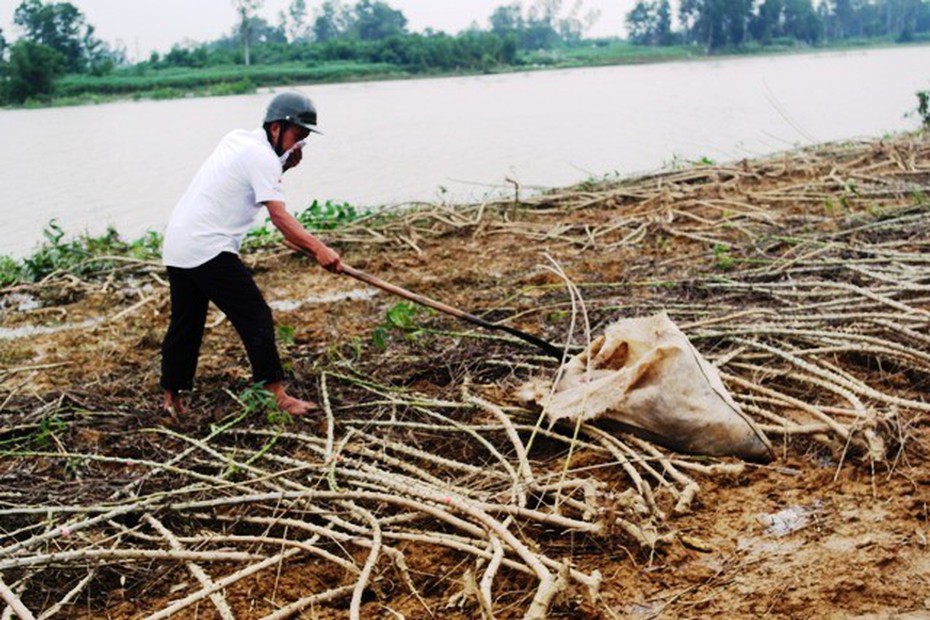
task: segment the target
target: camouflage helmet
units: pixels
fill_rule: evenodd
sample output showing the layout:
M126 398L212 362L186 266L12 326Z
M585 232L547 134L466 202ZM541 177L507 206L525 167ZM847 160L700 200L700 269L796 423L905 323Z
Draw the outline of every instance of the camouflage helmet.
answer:
M298 92L290 91L277 94L269 104L264 119L264 123L277 122L286 122L301 126L313 132L321 133L317 128L317 113L313 102L306 96Z

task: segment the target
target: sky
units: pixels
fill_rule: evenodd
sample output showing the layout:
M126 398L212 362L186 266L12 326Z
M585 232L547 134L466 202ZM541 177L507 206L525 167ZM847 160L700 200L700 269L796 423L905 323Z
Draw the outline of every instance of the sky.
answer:
M231 0L67 0L83 12L87 22L95 27L97 37L113 45L122 42L131 60L146 59L152 51L166 52L175 44L188 40L199 42L214 40L230 32L237 18ZM488 18L496 7L509 4L512 0L387 0L388 4L404 13L411 31L421 31L428 27L454 34L469 27L474 21L487 28ZM624 16L632 7L636 0L583 0L582 15L592 9L600 11L600 18L590 32L590 36L622 36ZM9 42L20 35L12 25L13 14L21 0L0 0L0 26ZM278 14L287 9L291 0L266 0L259 14L273 24L278 23ZM576 0L563 0L562 15L567 14ZM309 10L321 4L321 0L306 0ZM531 5L531 0L524 0L523 6Z

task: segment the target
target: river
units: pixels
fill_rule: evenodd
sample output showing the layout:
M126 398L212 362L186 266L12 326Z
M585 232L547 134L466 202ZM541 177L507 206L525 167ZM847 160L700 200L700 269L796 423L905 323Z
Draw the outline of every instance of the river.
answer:
M299 87L315 100L325 135L312 137L301 166L284 175L290 209L298 210L315 198L339 200L370 207L415 201L473 201L508 189L508 177L527 190L567 185L591 178L626 176L700 158L727 161L759 156L817 142L873 137L919 127L918 118L903 115L916 107L916 91L930 87L930 46L718 59L657 64ZM41 240L43 227L54 217L68 233L101 233L110 224L131 239L150 229L162 230L174 204L213 145L231 128L258 126L270 93L256 95L159 101L120 102L82 107L0 111L0 184L4 214L0 238L0 254L24 256Z

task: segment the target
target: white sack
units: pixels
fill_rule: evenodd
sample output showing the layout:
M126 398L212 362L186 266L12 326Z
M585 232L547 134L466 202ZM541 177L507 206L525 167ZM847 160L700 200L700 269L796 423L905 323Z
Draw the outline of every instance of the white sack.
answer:
M714 455L732 455L748 460L767 461L774 457L771 446L763 434L739 408L728 393L715 367L702 357L664 311L652 317L621 320L611 325L583 352L569 361L550 401L551 384L539 380L524 387L523 397L545 407L550 420L605 419L620 423L627 429L683 453Z

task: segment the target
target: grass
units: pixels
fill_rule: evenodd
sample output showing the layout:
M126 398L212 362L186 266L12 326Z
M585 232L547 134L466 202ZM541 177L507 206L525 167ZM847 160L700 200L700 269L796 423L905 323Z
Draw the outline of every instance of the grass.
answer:
M207 95L226 95L253 92L257 87L301 83L337 82L376 77L406 75L399 67L387 64L366 64L340 61L311 65L296 63L276 65L255 65L248 67L236 65L196 69L171 68L137 73L131 69L120 71L107 76L96 76L73 74L64 77L56 83L55 99L62 99L91 96L132 95L139 97L160 98L180 97L192 93Z
M142 261L159 259L162 236L152 230L141 238L131 241L124 240L112 226L101 236L82 235L72 239L66 239L64 231L53 218L43 231L45 242L31 255L19 261L7 255L0 256L0 286L38 282L56 272L66 272L81 276L107 271L119 263L114 258L128 258Z
M55 273L70 273L80 276L90 276L107 272L124 263L119 260L128 258L143 261L160 261L163 236L155 231L148 231L144 236L131 241L123 238L116 229L109 227L104 234L97 236L84 234L70 239L54 218L47 225L43 231L45 241L31 255L19 260L7 255L0 255L0 288L38 282ZM333 230L346 225L366 215L365 211L345 202L315 200L296 217L304 227L312 231ZM280 244L282 239L280 233L266 221L264 225L248 232L242 250L248 251Z
M703 52L699 47L685 46L654 47L637 45L618 40L577 47L529 53L521 58L525 64L532 66L546 66L562 68L590 66L601 66L623 64L634 64L650 62L658 62L703 57Z

